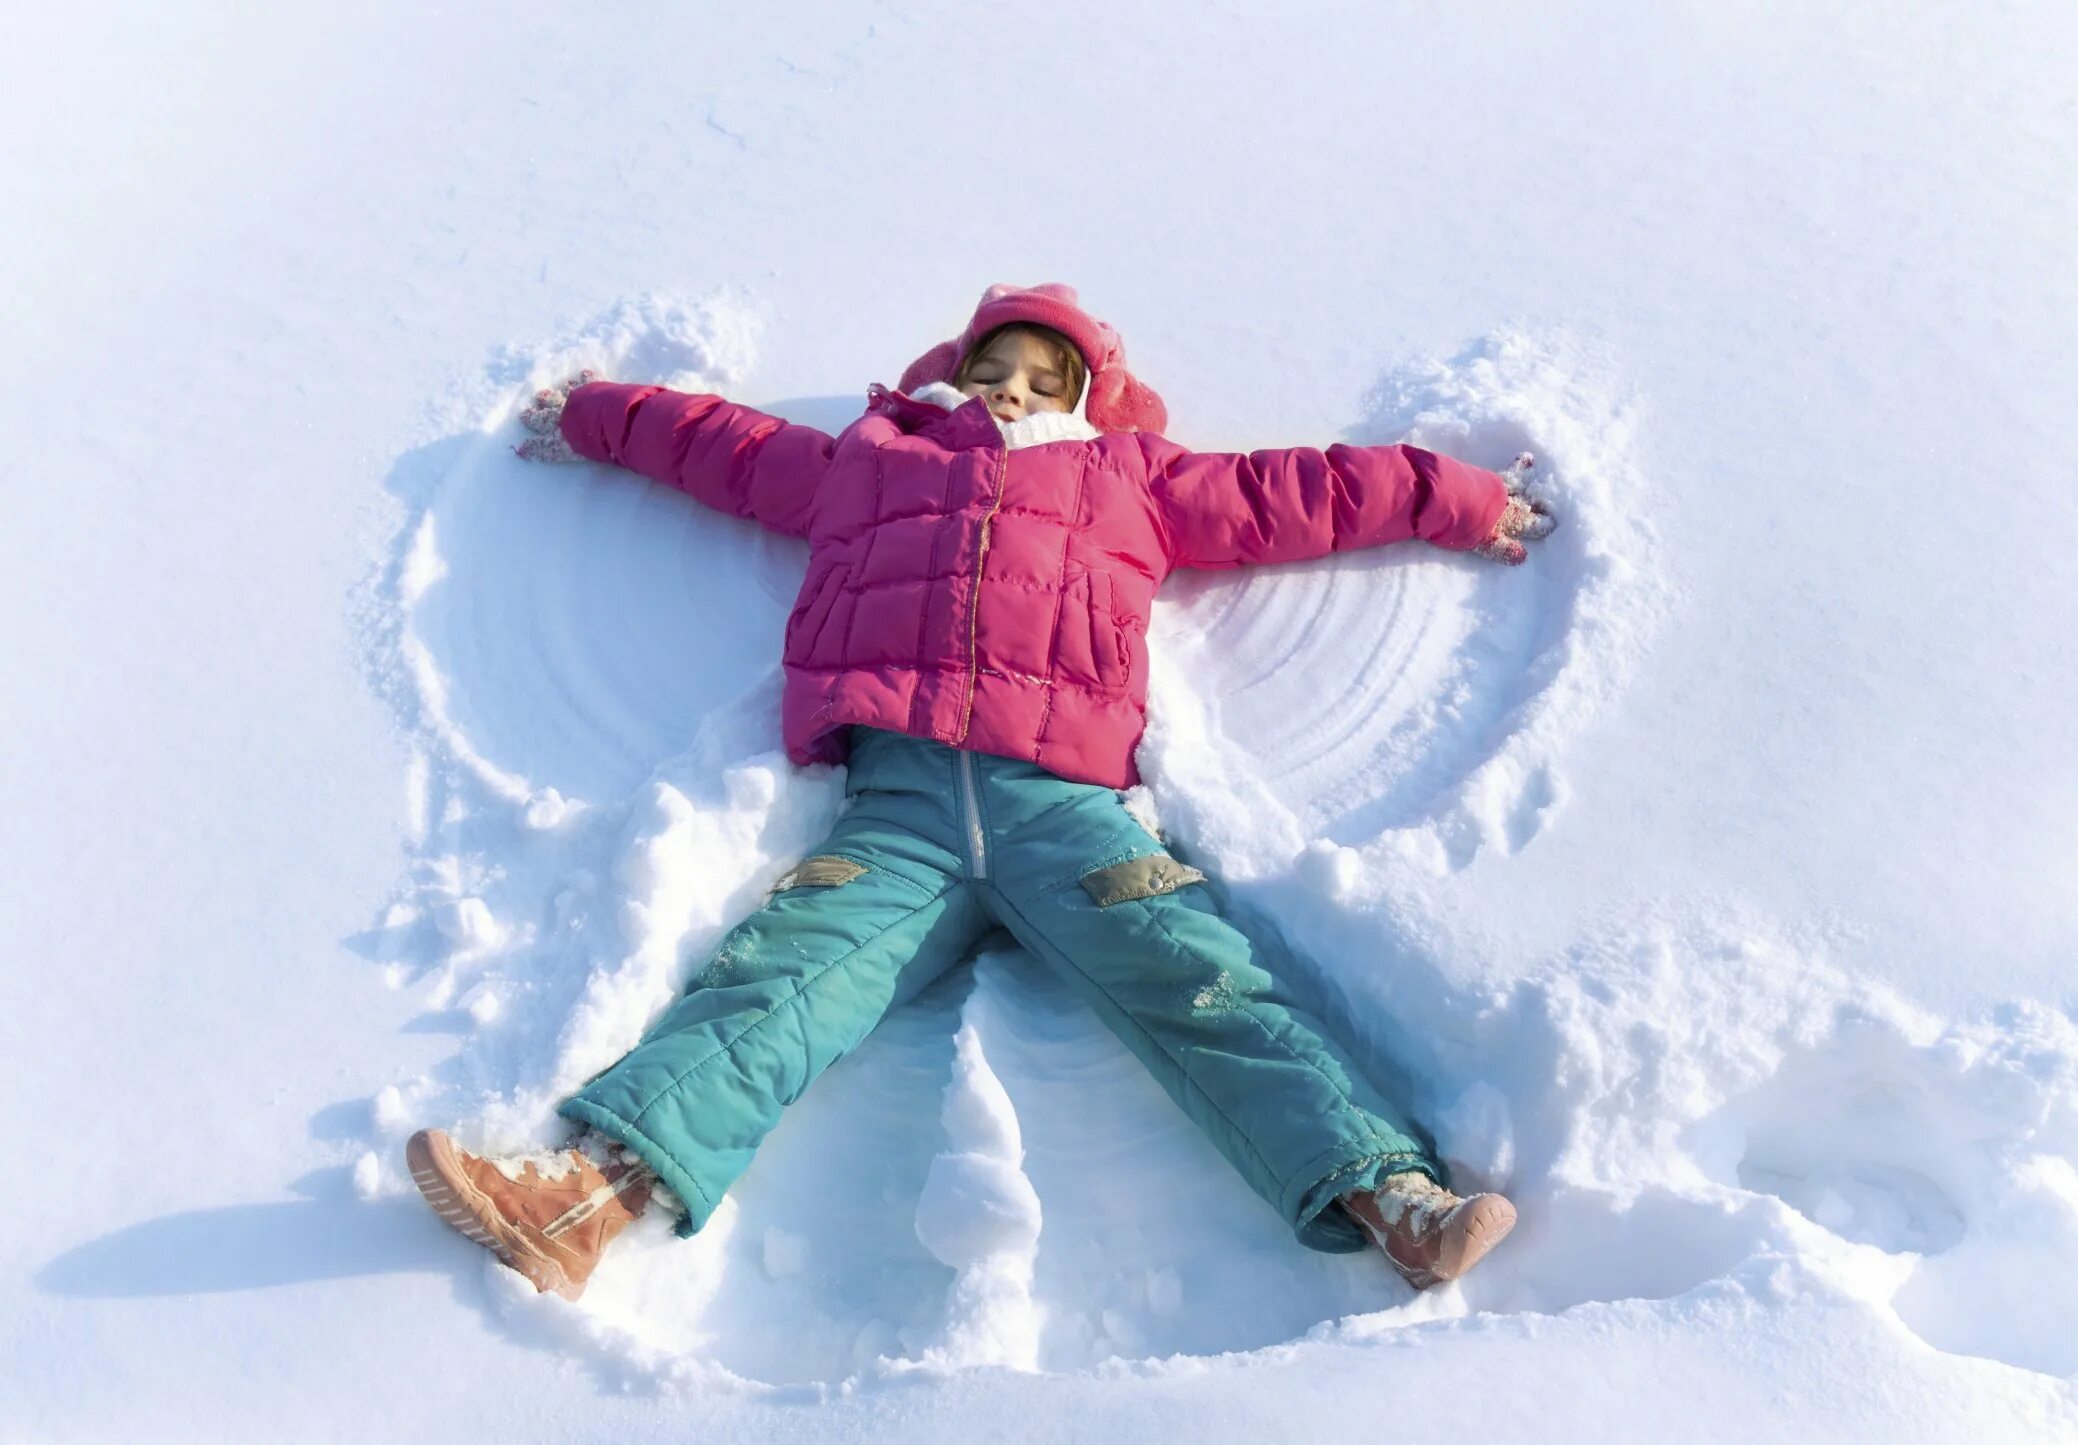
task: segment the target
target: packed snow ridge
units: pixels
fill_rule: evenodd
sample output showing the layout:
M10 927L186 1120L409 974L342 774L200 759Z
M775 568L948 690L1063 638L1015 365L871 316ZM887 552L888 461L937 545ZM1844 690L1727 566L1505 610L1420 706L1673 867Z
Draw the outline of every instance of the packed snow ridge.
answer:
M1400 1081L1462 1181L1509 1191L1524 1221L1507 1248L1465 1283L1414 1297L1369 1256L1321 1256L1299 1248L1111 1036L1031 957L1005 944L940 980L828 1073L789 1114L706 1230L683 1242L646 1216L576 1305L542 1297L456 1240L457 1270L482 1266L502 1327L583 1345L602 1372L627 1380L811 1392L983 1366L1042 1371L1412 1333L1448 1317L1483 1329L1577 1307L1679 1312L1731 1296L1756 1309L1818 1296L1945 1350L2057 1375L2078 1372L2078 1292L2043 1297L2039 1281L2078 1276L2078 1028L2043 1007L1947 1021L1845 975L1820 939L1682 904L1651 908L1477 987L1440 955L1431 901L1454 872L1532 847L1568 803L1567 745L1624 684L1668 610L1636 462L1638 417L1613 364L1573 337L1508 333L1383 378L1348 439L1409 439L1491 466L1529 448L1568 522L1516 571L1413 546L1284 568L1172 578L1154 621L1153 717L1141 757L1166 833L1317 962L1311 985L1385 1077ZM646 298L620 306L569 342L500 358L442 441L399 460L390 481L407 517L361 608L374 678L411 732L412 859L376 927L390 982L415 989L458 1049L432 1074L383 1083L356 1183L367 1198L408 1194L400 1143L419 1125L459 1126L475 1144L519 1150L559 1138L555 1101L625 1051L768 884L818 841L837 811L841 773L791 768L776 750L779 636L804 563L800 547L609 469L533 467L511 456L512 412L533 387L587 364L608 375L731 393L752 360L756 314L737 300Z

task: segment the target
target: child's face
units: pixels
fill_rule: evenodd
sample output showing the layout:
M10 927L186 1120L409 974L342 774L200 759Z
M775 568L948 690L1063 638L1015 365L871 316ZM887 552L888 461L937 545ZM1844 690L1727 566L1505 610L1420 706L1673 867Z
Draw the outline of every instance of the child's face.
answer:
M959 390L966 395L984 397L992 413L1002 421L1014 421L1033 413L1070 411L1076 398L1068 394L1071 380L1058 367L1051 347L1029 332L1009 332L999 336L971 362Z

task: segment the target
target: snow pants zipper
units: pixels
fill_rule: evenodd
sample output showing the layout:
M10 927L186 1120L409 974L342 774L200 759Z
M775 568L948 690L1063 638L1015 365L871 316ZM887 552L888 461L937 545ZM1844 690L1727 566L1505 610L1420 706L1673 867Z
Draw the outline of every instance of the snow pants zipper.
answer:
M979 880L987 878L987 843L979 804L977 771L972 752L962 749L956 751L956 774L968 847L971 877Z

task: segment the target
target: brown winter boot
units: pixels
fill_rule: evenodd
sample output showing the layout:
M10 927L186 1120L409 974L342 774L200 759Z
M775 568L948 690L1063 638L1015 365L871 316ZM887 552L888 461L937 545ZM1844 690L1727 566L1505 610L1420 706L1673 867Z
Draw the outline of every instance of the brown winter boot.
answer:
M654 1175L642 1165L612 1164L603 1169L574 1149L554 1157L546 1174L534 1160L500 1163L462 1149L442 1130L416 1132L407 1143L406 1156L413 1178L427 1200L446 1222L529 1279L540 1292L553 1290L567 1299L578 1299L604 1248L646 1207Z
M1471 1268L1509 1233L1517 1218L1512 1204L1499 1194L1482 1193L1463 1200L1418 1171L1390 1175L1377 1190L1342 1195L1339 1204L1361 1225L1401 1275L1418 1290L1459 1277Z

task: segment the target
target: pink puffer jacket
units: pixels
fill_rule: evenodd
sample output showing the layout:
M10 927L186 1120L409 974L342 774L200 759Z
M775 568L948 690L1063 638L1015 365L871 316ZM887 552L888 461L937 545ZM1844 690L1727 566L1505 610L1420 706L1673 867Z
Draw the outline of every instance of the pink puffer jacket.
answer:
M865 724L1032 762L1068 779L1124 788L1138 780L1133 753L1144 727L1150 604L1171 569L1295 561L1412 538L1464 550L1488 538L1505 505L1505 486L1496 474L1407 445L1195 454L1151 433L1122 433L1010 449L981 398L948 410L875 386L866 414L836 438L717 398L644 385L593 383L572 391L562 417L563 435L582 456L627 467L720 509L810 541L807 575L785 630L783 720L787 752L797 763L842 761L846 724Z

